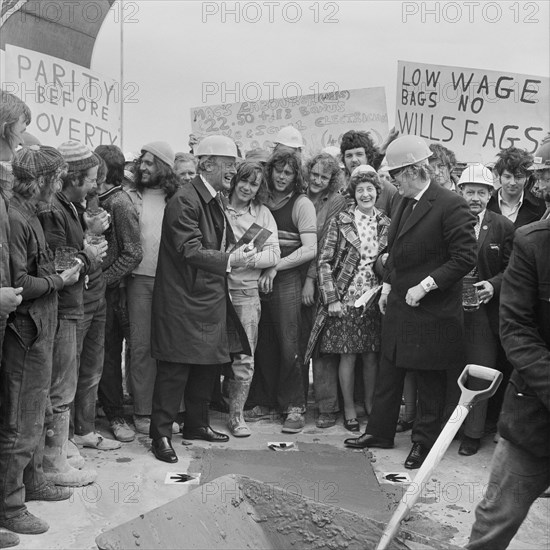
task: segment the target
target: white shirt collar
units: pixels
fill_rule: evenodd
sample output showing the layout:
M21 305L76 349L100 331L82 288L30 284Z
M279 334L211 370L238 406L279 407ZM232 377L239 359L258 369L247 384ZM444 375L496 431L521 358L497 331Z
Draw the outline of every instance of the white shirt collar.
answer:
M426 191L430 185L431 182L429 180L428 182L424 188L415 196L414 195L413 199L418 202L423 195Z
M498 194L497 193L499 207L502 211L502 204L504 203L509 208L513 210L519 210L519 208L521 208L524 198L524 191L522 191L519 201L516 206L511 206L505 201L504 200L502 196L502 189L499 189Z
M201 179L205 185L207 189L214 199L216 197L218 193L212 186L212 185L208 183L208 181L204 178L202 174L200 174Z

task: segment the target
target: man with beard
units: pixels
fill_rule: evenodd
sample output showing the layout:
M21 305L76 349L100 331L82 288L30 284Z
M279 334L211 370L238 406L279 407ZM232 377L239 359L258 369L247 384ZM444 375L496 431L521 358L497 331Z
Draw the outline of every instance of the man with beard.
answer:
M232 140L224 136L208 136L200 142L194 153L199 158L198 175L189 184L183 185L167 205L162 227L158 265L153 297L151 345L152 356L158 360L157 372L154 389L151 425L152 451L158 460L173 463L179 460L171 444L171 426L185 390L185 419L183 433L184 439L200 439L212 442L227 442L229 437L211 429L209 419L209 403L221 365L231 362L230 352L251 353L247 337L230 300L226 276L232 268L254 266L256 248L248 250L243 246L230 253L225 251L235 239L222 209L220 192L229 189L232 176L236 173L237 148ZM239 344L230 342L229 318L240 340Z
M147 144L142 147L134 183L135 185L127 191L139 214L140 238L143 256L142 260L132 273L127 282L127 299L130 329L131 368L129 380L134 403L134 423L137 432L149 435L153 390L157 370L156 360L151 357L151 309L164 212L166 203L174 194L179 186L179 182L173 170L175 155L169 144L160 141ZM177 433L180 427L176 424L171 428Z
M539 148L535 153L534 158L534 165L533 163L535 182L535 187L538 193L545 202L546 210L541 219L545 220L550 218L550 132L545 138Z

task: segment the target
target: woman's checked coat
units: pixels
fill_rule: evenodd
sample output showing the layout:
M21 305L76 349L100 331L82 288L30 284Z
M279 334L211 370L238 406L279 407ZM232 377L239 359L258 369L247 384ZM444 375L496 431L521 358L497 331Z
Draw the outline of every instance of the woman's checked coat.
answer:
M334 217L331 221L317 259L319 299L316 307L315 320L306 351L305 360L306 365L312 356L328 316L328 305L339 300L343 302L347 290L356 273L361 256L361 243L354 218L355 203ZM377 234L379 245L379 255L385 252L387 245L388 230L390 221L386 215L375 209L376 218L378 229Z

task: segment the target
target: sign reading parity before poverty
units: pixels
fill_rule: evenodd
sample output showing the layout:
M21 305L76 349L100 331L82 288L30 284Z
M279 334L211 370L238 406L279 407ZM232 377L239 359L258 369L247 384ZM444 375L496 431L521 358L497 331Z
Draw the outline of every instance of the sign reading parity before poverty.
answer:
M379 144L384 140L388 132L388 120L384 87L375 87L355 90L337 90L332 92L220 105L196 107L191 109L192 131L200 138L214 134L221 134L231 137L239 146L242 152L257 148L269 149L274 145L273 141L280 128L291 125L300 131L304 139L306 154L312 154L328 146L338 146L341 136L350 129L369 131L374 141Z
M46 145L57 146L66 140L74 140L82 143L93 149L102 144L111 144L120 145L120 87L116 81L102 76L84 67L40 53L11 45L6 45L6 81L3 86L5 90L18 96L29 105L32 115L32 121L27 130Z
M459 161L493 163L499 150L513 146L525 149L533 154L549 130L549 78L512 73L398 61L398 71L395 126L402 134L416 134L431 143L438 143L454 151Z

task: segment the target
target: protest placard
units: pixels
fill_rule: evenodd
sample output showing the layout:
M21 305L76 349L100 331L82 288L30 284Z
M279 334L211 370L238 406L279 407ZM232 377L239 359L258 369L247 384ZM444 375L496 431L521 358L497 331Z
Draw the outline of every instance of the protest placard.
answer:
M43 144L56 146L65 141L74 140L83 143L92 149L102 144L111 144L120 145L120 88L117 82L76 64L40 53L15 46L6 45L6 81L2 84L5 90L18 96L29 105L32 113L32 121L28 129L30 133L36 136Z
M375 143L380 144L385 138L388 132L388 120L384 87L375 87L352 90L338 90L330 93L306 95L221 105L196 107L191 109L192 132L200 138L214 134L222 134L233 138L243 152L260 147L269 150L276 135L281 128L291 125L298 129L304 138L306 154L313 154L328 146L338 146L342 134L351 129L369 131Z
M438 143L454 151L460 162L493 162L499 150L514 146L534 152L548 131L549 115L549 78L504 72L399 61L398 66L395 126L401 133L418 135L431 143Z

